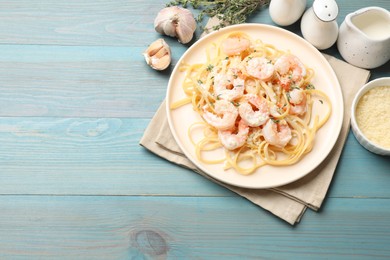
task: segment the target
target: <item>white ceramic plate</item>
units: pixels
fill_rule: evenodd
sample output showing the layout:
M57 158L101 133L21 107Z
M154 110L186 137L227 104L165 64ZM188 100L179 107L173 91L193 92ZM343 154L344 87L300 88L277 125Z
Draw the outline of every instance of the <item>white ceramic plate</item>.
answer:
M328 62L320 52L302 38L286 30L273 26L258 24L243 24L228 27L212 33L199 40L189 48L179 61L173 71L168 84L167 95L167 115L171 131L176 141L186 156L199 168L210 176L220 181L236 186L248 188L266 188L275 187L287 184L299 179L308 174L324 160L333 147L338 137L342 124L344 107L341 89L337 77ZM290 51L297 56L308 66L314 69L316 74L312 82L316 88L325 91L331 100L333 112L327 123L319 130L315 139L315 144L312 151L296 164L282 167L265 166L248 176L239 175L234 169L223 170L223 164L205 164L197 160L195 153L195 149L188 136L188 128L195 122L202 122L201 117L193 110L190 104L174 110L169 109L170 104L185 97L181 86L185 75L177 69L183 61L192 64L206 61L205 51L207 46L216 41L223 35L235 31L240 31L246 33L255 39L260 39L264 42L274 45L278 49ZM217 150L213 156L218 157L224 153ZM315 108L321 110L320 105Z

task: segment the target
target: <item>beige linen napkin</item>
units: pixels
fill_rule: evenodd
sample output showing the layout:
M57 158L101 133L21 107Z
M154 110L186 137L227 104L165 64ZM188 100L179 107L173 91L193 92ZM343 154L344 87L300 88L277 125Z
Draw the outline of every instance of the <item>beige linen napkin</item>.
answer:
M327 158L312 172L296 182L277 188L256 190L241 188L222 183L212 178L201 171L190 161L186 158L175 141L172 135L167 121L165 107L165 102L163 102L147 128L140 142L141 145L156 154L172 162L192 170L246 198L255 204L271 212L291 224L298 223L307 206L315 211L319 209L324 199L330 184L349 130L350 116L350 109L353 98L360 87L366 83L369 77L369 71L357 68L333 57L326 55L325 56L336 73L342 89L344 101L344 117L341 132L335 146Z
M140 142L140 144L152 152L176 164L190 169L215 182L244 197L255 204L267 210L291 224L299 222L307 207L315 210L319 209L325 197L330 184L349 130L350 116L350 109L353 98L358 89L367 82L370 74L369 71L355 67L328 55L324 55L334 70L337 76L342 89L344 101L344 117L341 132L335 146L325 160L313 171L301 179L293 183L281 187L269 189L249 189L241 188L226 184L212 178L200 170L189 160L184 155L175 141L172 135L167 121L165 109L165 100L162 104L148 126Z

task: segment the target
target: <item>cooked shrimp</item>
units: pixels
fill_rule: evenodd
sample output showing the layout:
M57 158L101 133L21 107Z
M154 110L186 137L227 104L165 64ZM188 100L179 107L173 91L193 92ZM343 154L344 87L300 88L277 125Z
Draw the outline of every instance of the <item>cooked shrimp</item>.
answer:
M234 150L244 145L247 139L249 131L249 128L247 124L242 120L240 120L237 133L233 133L233 131L231 130L219 131L218 134L219 139L224 147L229 150Z
M247 39L242 37L237 36L233 36L225 39L222 43L222 50L226 55L230 56L239 55L246 50L250 48L250 40Z
M258 93L258 89L256 83L256 81L252 79L247 79L245 82L245 89L246 93L250 93L254 94Z
M252 76L261 80L267 81L271 79L274 74L275 69L273 64L269 62L266 58L262 57L256 57L254 58L253 58L248 61L246 69L248 74Z
M240 104L239 109L239 114L241 118L245 121L245 123L252 127L256 127L262 125L266 122L269 117L269 110L268 106L267 101L254 94L248 94L244 96L246 97L244 98L249 102L244 102ZM256 108L256 111L254 111L252 105Z
M224 99L230 101L234 100L244 95L244 86L245 80L240 78L236 76L236 78L230 77L228 76L230 75L222 74L216 74L214 78L214 92L216 95L218 99Z
M289 113L295 115L301 115L305 113L307 109L306 102L306 95L303 90L299 89L294 89L288 93L290 98L289 97L290 108Z
M285 147L292 137L291 130L286 121L285 120L281 120L277 123L270 119L264 126L262 132L265 139L268 143L277 147L281 148Z
M228 130L233 128L235 124L236 119L238 115L238 111L236 107L229 101L225 100L217 100L214 104L214 109L216 113L216 114L212 113L207 110L207 106L203 107L204 112L202 116L206 122L219 130Z
M279 73L280 77L280 83L282 87L286 90L289 90L292 83L301 81L304 76L306 76L306 71L305 67L301 61L295 56L291 54L286 54L277 59L277 60L274 65L276 71Z

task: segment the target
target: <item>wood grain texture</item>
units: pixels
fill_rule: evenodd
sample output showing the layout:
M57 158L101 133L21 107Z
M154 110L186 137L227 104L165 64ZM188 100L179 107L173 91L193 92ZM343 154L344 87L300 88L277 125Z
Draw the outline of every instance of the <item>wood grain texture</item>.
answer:
M181 196L232 196L233 194L223 189L192 172L170 163L150 153L138 144L149 121L148 119L104 118L31 118L0 118L0 160L2 164L0 176L0 194L49 194L120 195L158 195ZM390 198L390 191L387 186L390 181L390 162L387 158L371 154L358 144L350 133L346 146L335 175L334 186L329 196L338 197L361 197Z
M168 1L162 0L151 1L131 0L87 0L83 1L71 0L66 1L46 0L37 1L20 0L10 1L0 0L0 44L40 44L61 45L124 46L144 46L146 40L154 36L153 22L159 10L163 8ZM344 19L345 15L360 8L374 5L387 7L388 0L375 0L375 4L372 0L361 0L359 1L344 1L339 4L341 10L337 19L339 25ZM251 17L250 22L272 23L267 10ZM313 1L309 0L306 7L311 6Z
M151 117L165 96L168 79L168 72L158 73L147 66L141 54L143 50L139 49L103 47L64 47L52 46L48 47L36 46L17 47L5 46L0 49L0 80L0 116L46 116L81 117ZM16 57L9 53L19 53Z
M165 1L134 1L118 0L98 1L94 0L80 1L73 0L65 1L46 0L40 1L17 0L15 1L0 1L0 32L0 42L6 44L10 43L25 44L84 45L135 45L133 44L143 45L143 39L147 38L154 30L150 25L158 11L164 6ZM131 37L136 33L140 37Z
M182 169L148 152L138 144L149 120L108 118L92 119L32 118L1 118L0 123L0 159L2 163L0 177L1 182L0 189L0 194L77 194L100 195L168 195L213 195L230 194L214 184L209 183L201 177L187 170Z
M321 214L310 212L304 217L305 224L292 227L264 211L254 206L247 206L242 198L201 198L189 197L185 198L165 197L103 197L75 196L70 197L54 196L50 197L32 196L1 196L0 201L0 232L1 236L0 255L1 259L51 259L55 258L74 259L223 259L229 258L262 259L314 259L345 258L362 259L387 258L390 254L388 246L390 242L390 200L364 199L330 199ZM173 221L172 211L176 215Z
M0 116L100 117L138 117L149 118L154 114L165 95L170 72L187 47L169 37L164 37L172 49L173 61L169 70L162 72L154 71L147 66L141 54L151 42L162 36L155 32L153 28L154 17L165 1L152 1L146 4L140 1L106 1L102 2L90 1L70 1L65 3L56 1L41 1L37 3L29 1L0 1L0 43L4 44L0 49ZM252 17L250 21L273 24L266 9ZM390 63L372 72L372 79L387 75ZM129 28L106 31L110 26L104 23L120 25L120 20L127 21ZM355 3L347 8L359 8L367 5L369 1L365 0ZM338 20L340 24L349 10L342 6ZM300 34L299 22L285 29ZM325 52L338 57L339 55L335 46ZM378 5L385 5L384 1L378 1ZM97 40L96 37L103 37L104 40Z
M157 12L169 1L110 0L60 1L0 0L0 259L276 259L388 259L390 239L390 159L370 153L360 146L350 132L325 203L318 213L307 211L299 225L292 227L259 207L192 172L172 164L148 152L138 144L146 126L164 98L170 73L180 57L191 44L182 45L175 39L157 34L152 25ZM141 54L151 42L162 36L172 48L173 62L167 71L157 72L147 66ZM337 20L340 25L347 14L363 7L375 5L390 9L389 0L338 1L340 11ZM265 9L250 17L249 22L274 23ZM389 75L390 63L371 71L372 79ZM299 23L284 28L300 35ZM324 52L340 58L337 48L334 46ZM313 1L309 0L306 7L311 6Z
M41 46L19 46L6 45L0 47L0 109L0 116L39 116L62 117L114 117L151 118L165 97L170 71L157 72L147 66L141 53L143 48L109 47ZM371 79L388 75L389 67L384 66L372 72ZM182 46L178 46L173 57L175 64L184 50Z

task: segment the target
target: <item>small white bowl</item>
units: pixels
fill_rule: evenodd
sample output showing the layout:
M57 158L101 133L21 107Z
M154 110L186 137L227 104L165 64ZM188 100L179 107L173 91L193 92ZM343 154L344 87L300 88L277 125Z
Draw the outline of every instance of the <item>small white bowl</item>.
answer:
M352 104L351 117L351 127L354 135L361 145L368 150L374 153L381 155L385 155L390 156L390 149L379 145L369 140L362 132L359 128L359 125L357 124L355 114L357 105L361 97L368 91L376 87L383 86L390 86L390 77L383 77L369 82L362 87L358 92L355 97Z

